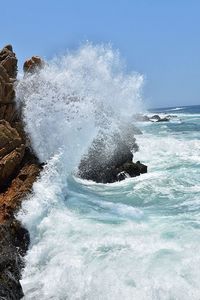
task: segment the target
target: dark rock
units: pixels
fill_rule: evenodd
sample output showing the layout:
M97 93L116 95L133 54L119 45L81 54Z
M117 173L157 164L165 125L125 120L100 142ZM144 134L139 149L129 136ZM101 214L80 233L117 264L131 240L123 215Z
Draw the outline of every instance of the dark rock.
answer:
M79 165L79 170L78 172L79 176L85 179L103 183L109 183L117 181L117 175L120 171L117 170L118 167L122 165L126 162L132 162L133 154L131 150L136 151L138 150L138 146L135 139L133 135L130 137L129 133L127 133L126 138L122 138L118 132L107 137L105 134L99 134L97 138L93 142L86 155L82 159Z
M20 284L21 275L21 270L24 266L23 256L28 247L29 241L29 235L27 230L21 226L19 222L14 219L6 222L0 225L0 299L6 299L11 300L9 299L17 300L23 298L23 293L22 288Z
M138 167L141 174L147 173L147 166L141 163L139 162L141 161L137 161L136 164Z
M150 121L157 122L166 122L170 121L170 118L166 117L161 118L159 115L153 115L150 119Z
M158 122L169 122L171 120L169 118L165 117L164 118L160 118L160 119L156 121Z
M130 177L129 174L124 171L123 171L117 174L117 180L120 181L124 180L129 177Z
M153 115L150 119L150 120L154 120L159 121L161 119L159 115Z
M132 162L127 162L125 163L118 168L119 171L121 172L125 172L129 174L131 178L132 177L139 176L140 174L140 169L138 165Z
M139 165L132 162L133 158L133 152L138 151L138 146L135 139L133 134L129 127L125 131L124 127L121 133L115 133L110 136L106 136L105 134L99 134L93 142L86 155L82 159L79 165L79 169L78 174L81 178L98 182L103 183L110 183L122 180L129 176L133 177L138 176L142 173Z

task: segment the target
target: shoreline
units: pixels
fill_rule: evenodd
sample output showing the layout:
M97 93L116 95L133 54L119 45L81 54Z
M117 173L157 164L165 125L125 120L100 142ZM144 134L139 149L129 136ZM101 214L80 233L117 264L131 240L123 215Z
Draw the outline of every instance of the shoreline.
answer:
M30 240L28 231L22 225L15 217L15 213L20 209L21 203L31 190L33 184L39 175L41 168L40 164L37 158L33 153L27 137L24 130L24 125L21 117L21 113L17 108L15 100L15 84L17 80L17 59L11 45L6 45L0 52L0 298L5 299L20 299L24 296L20 282L22 269L24 266L23 257L28 249Z

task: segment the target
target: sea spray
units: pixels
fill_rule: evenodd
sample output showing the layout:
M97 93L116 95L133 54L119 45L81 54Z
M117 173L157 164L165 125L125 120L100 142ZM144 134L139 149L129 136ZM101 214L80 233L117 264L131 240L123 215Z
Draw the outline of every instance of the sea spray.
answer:
M41 160L46 160L47 163L38 181L34 184L33 193L23 204L23 208L18 216L30 231L31 237L31 245L26 258L26 266L23 273L22 284L26 300L40 299L45 300L53 299L58 300L116 300L120 299L157 300L199 300L200 260L199 252L200 235L199 231L200 225L200 172L200 133L199 129L200 109L194 111L194 115L188 114L186 108L177 113L179 122L175 120L164 124L158 123L149 123L139 124L144 133L136 138L141 149L135 155L136 159L142 159L149 167L149 173L135 178L129 178L122 182L104 185L75 178L69 175L84 150L89 144L99 127L109 124L115 128L119 118L115 122L112 117L119 112L125 118L133 111L124 112L125 106L121 109L113 104L113 114L108 118L107 110L101 109L99 114L97 108L104 108L114 98L108 98L109 102L95 102L87 97L84 108L89 110L86 115L81 115L81 104L77 103L79 119L72 111L69 115L68 104L59 97L56 86L55 99L50 96L50 90L39 92L43 87L41 78L37 75L39 80L37 94L32 99L24 91L26 86L30 92L32 82L37 83L37 77L25 78L20 84L18 94L24 106L24 114L27 130L34 142L34 146ZM78 66L83 57L87 57L87 48L104 64L102 52L106 54L106 48L87 46L68 57ZM42 71L48 77L51 68L56 70L55 77L63 70L63 64L56 68L57 62ZM132 99L134 113L138 103L136 90L134 99L126 97L119 102L123 104ZM76 132L76 121L80 121L79 127L87 126L88 133L82 136L78 128ZM106 88L110 91L111 82L107 86L102 75L102 93L106 94ZM121 81L113 90L114 96L117 88L121 91ZM78 150L76 143L80 135L81 146ZM92 127L98 119L96 116L100 116L97 127ZM52 84L55 79L52 72ZM72 121L68 120L68 116L72 116ZM54 129L56 133L53 140ZM81 72L77 72L81 78ZM97 61L93 64L98 66Z
M95 46L88 44L79 49L79 50L48 62L40 72L26 77L19 82L17 89L17 93L18 103L23 106L24 119L27 131L30 136L34 149L41 161L45 161L53 155L61 148L65 149L65 155L68 159L67 168L69 171L76 166L81 156L86 150L99 129L106 129L110 131L114 130L122 122L128 121L132 115L142 109L141 94L141 88L143 81L143 77L137 73L130 74L126 74L118 52L107 46Z
M143 77L136 73L126 74L120 59L119 53L106 46L95 46L88 44L73 52L49 62L37 73L26 75L17 85L17 100L22 109L27 132L30 137L34 150L41 162L47 163L38 181L34 184L32 196L24 204L19 216L31 233L31 246L27 258L27 264L22 282L26 299L47 299L51 298L60 299L73 298L72 293L77 300L87 294L88 287L82 282L82 286L79 291L74 280L82 277L79 267L78 257L69 250L71 242L60 236L60 230L57 226L63 226L63 234L67 236L68 229L75 240L76 222L80 228L84 225L77 215L68 209L66 202L70 203L70 199L79 199L79 193L75 192L68 182L69 175L77 166L82 156L86 151L99 130L104 130L112 132L120 128L121 124L129 121L133 114L141 111L143 105L141 101L141 88L143 81ZM63 270L54 264L54 255L58 249L65 252L66 263ZM63 290L57 291L63 280L68 280L67 286ZM31 278L31 284L26 285L27 279ZM63 278L64 273L69 275L68 279ZM59 237L55 241L55 233ZM56 280L52 279L56 273ZM51 242L56 241L57 246ZM129 209L134 214L135 210ZM45 268L46 263L50 268ZM118 209L123 210L124 206Z

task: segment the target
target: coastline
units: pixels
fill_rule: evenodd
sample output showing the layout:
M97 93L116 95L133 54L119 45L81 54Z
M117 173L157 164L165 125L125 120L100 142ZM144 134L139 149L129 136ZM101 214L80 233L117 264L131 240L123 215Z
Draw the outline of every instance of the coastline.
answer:
M5 299L21 299L23 295L22 287L19 281L21 277L21 271L23 267L23 257L28 249L29 241L29 234L19 221L15 219L15 214L19 209L23 200L31 190L33 183L39 175L41 168L39 161L31 149L30 143L24 131L24 125L21 117L21 113L17 107L15 100L15 86L17 79L17 59L11 45L6 45L0 52L0 258L0 298Z

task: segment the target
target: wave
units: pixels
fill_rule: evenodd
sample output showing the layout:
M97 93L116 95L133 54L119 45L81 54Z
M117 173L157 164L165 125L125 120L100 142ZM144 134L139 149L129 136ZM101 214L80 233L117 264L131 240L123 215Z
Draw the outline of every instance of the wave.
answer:
M140 112L143 108L143 104L141 100L141 90L143 82L143 76L136 73L126 73L118 52L107 46L102 45L98 46L87 44L76 51L54 59L46 64L39 73L29 75L21 79L17 87L17 96L18 104L22 107L26 130L32 142L34 150L41 161L45 161L47 163L38 181L34 184L32 195L23 203L23 207L18 216L29 230L31 237L31 246L26 259L26 267L23 275L22 284L26 299L62 299L68 296L72 299L79 299L83 293L82 288L78 289L74 281L78 274L81 283L81 276L75 266L77 258L69 249L71 243L66 235L72 224L75 231L80 227L84 228L87 223L80 220L75 211L80 209L83 215L90 208L83 202L85 195L78 192L74 192L69 182L71 174L76 168L82 156L86 151L99 130L104 130L108 132L118 129L121 124L129 121L134 113ZM135 210L120 205L115 214L129 215L133 217L140 213ZM62 252L68 253L67 264L60 266L55 262ZM65 284L61 291L59 287L63 279L69 283ZM77 208L73 206L78 202ZM57 279L53 280L55 273ZM80 188L76 184L77 191ZM114 209L110 206L110 212ZM106 203L105 208L110 204Z
M178 107L169 109L167 110L171 111L178 111L183 109L185 109L181 107Z
M136 137L141 149L135 155L135 159L142 159L149 167L149 173L136 178L129 178L123 182L104 185L73 178L70 174L99 128L109 127L115 130L120 121L129 120L129 116L141 109L141 94L142 76L137 74L126 74L121 65L119 55L109 47L86 45L77 51L50 62L39 74L24 78L18 86L17 96L23 108L27 131L33 141L34 148L41 160L47 162L38 181L34 183L32 195L24 202L18 217L29 230L31 237L31 245L26 258L26 265L21 282L25 293L25 299L83 300L150 299L178 300L199 299L200 260L199 255L193 255L199 247L199 210L200 206L199 195L199 133L195 131L187 134L166 131L166 125L148 123L143 125L144 134ZM180 126L188 126L187 121Z

